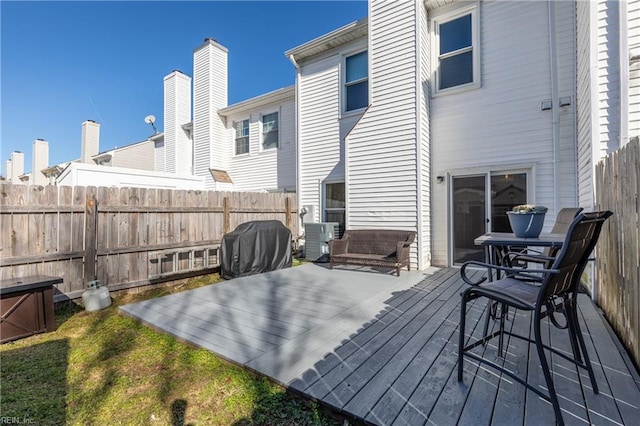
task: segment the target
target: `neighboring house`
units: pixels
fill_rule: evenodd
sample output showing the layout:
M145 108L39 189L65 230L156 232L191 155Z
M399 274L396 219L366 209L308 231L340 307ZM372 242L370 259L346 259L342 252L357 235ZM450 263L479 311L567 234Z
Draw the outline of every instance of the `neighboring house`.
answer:
M89 119L82 124L81 159L48 167L48 155L40 155L34 150L34 158L40 158L37 169L45 180L45 184L72 185L95 185L247 191L295 191L296 180L295 99L294 86L281 89L229 106L227 102L227 49L208 37L203 44L194 50L194 80L182 72L174 70L164 78L164 131L156 133L145 140L99 153L100 125ZM11 160L7 160L7 171L13 174L20 170L14 181L27 184L31 174L23 174L21 165L24 161L21 153L14 153ZM191 117L192 98L194 113Z
M154 188L165 189L204 189L204 179L195 176L145 170L141 169L102 166L95 164L88 164L77 162L70 162L60 173L56 180L56 184L62 186L89 186L122 187Z
M593 172L596 162L637 134L638 114L638 2L478 1L415 0L397 1L370 0L368 19L356 22L286 52L297 70L298 114L298 194L300 207L314 214L317 221L342 221L347 228L390 228L415 230L418 236L413 255L415 266L452 265L483 254L473 243L475 236L487 231L509 231L501 218L510 205L529 203L549 206L546 227L550 228L559 208L578 205L593 209ZM626 52L636 49L632 73Z
M193 121L194 174L205 178L206 189L253 191L295 191L296 174L295 147L295 93L293 87L284 88L232 105L228 105L227 49L212 39L207 38L202 45L194 50Z
M222 109L217 112L226 122L227 135L226 140L232 140L230 157L227 162L227 169L235 190L246 191L266 190L295 192L296 182L295 130L295 97L294 87L290 86Z

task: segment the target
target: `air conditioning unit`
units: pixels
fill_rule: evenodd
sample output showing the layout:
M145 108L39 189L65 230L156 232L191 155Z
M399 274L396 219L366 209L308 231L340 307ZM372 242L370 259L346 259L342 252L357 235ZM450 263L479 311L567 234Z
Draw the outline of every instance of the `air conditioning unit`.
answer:
M338 237L339 224L336 222L323 222L319 223L305 223L305 259L315 262L329 262L329 250L328 241Z

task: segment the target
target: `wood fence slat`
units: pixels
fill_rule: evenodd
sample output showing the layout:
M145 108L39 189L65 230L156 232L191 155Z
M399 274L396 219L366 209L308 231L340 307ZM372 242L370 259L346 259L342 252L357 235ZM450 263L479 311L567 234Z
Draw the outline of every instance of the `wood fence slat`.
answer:
M596 283L596 301L634 360L636 366L640 366L640 293L639 285L640 281L640 198L638 194L640 187L640 139L636 138L620 149L609 155L596 166L596 205L599 210L610 210L615 213L605 224L596 251L597 278Z
M209 273L217 260L212 250L212 262L204 270L205 252L202 247L216 247L225 233L246 221L272 219L279 220L293 230L297 229L296 194L270 193L242 193L144 188L133 188L26 186L3 183L0 201L3 208L0 217L0 230L2 257L0 261L0 277L5 278L40 273L62 277L64 281L57 286L56 301L79 298L86 287L86 281L95 278L113 289L131 288L170 280L177 275L157 276L173 270L172 252L179 252L179 276ZM87 199L94 200L96 209L92 217L86 213ZM162 261L156 262L157 255L162 252L169 253ZM203 269L199 272L189 271L190 267Z

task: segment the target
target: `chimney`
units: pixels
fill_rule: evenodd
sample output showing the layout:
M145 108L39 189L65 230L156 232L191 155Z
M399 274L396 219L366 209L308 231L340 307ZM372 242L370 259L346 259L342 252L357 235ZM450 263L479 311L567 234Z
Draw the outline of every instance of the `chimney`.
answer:
M82 125L81 152L81 163L89 163L93 164L92 157L99 153L99 133L100 125L93 120L86 120Z
M216 111L227 106L228 98L227 78L228 74L227 56L228 50L211 38L207 38L202 45L194 50L194 85L193 134L194 156L194 175L205 177L205 188L214 189L215 184L211 176L210 169L227 170L226 160L229 156L230 145L225 142L226 127Z
M23 183L19 177L24 174L24 153L17 151L12 152L10 160L7 161L7 180L15 184L19 184Z
M191 78L180 71L175 70L164 78L164 140L165 162L163 171L180 174L193 175L193 152L191 139L181 126L191 122Z
M32 162L32 175L33 177L31 183L35 185L47 185L47 178L42 172L42 170L48 168L49 152L48 142L42 139L37 139L33 141Z

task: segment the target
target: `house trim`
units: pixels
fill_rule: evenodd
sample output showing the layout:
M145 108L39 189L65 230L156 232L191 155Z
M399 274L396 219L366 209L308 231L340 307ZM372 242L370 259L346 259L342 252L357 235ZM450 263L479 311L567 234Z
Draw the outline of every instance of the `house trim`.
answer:
M295 91L295 85L291 85L244 101L235 104L218 110L218 114L224 117L228 117L232 115L239 114L250 109L256 109L272 103L280 103L296 96Z
M285 56L289 57L294 63L300 63L312 57L316 57L320 54L363 37L368 33L368 18L364 18L348 24L331 32L310 41L285 52Z

